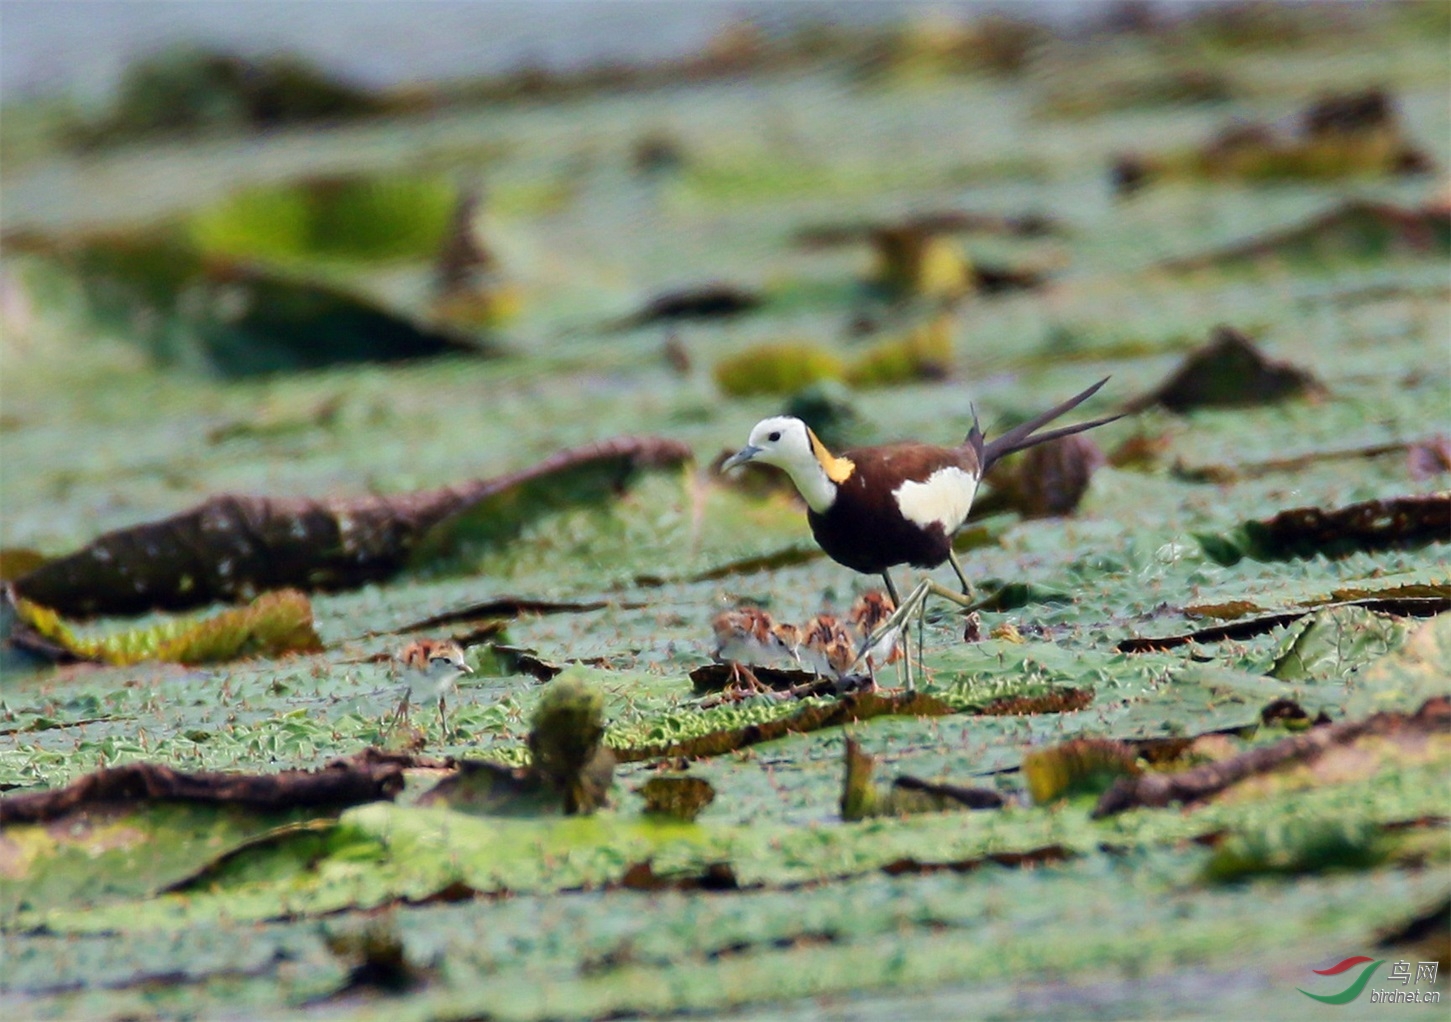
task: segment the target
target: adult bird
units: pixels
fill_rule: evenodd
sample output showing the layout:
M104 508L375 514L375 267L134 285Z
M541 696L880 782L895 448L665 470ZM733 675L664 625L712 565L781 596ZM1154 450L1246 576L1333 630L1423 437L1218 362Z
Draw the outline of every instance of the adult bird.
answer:
M949 561L963 587L962 598L931 583L932 589L969 606L973 590L952 547L952 537L964 526L983 475L999 460L1014 452L1103 425L1120 417L1115 415L1039 433L1039 429L1086 401L1107 382L1107 377L1072 398L986 442L974 412L972 426L963 443L951 448L918 442L901 442L831 453L803 420L788 416L769 417L754 425L746 446L722 463L722 472L751 461L784 469L808 505L808 520L817 543L834 561L861 573L880 574L896 608L905 610L889 571L901 563L928 570Z

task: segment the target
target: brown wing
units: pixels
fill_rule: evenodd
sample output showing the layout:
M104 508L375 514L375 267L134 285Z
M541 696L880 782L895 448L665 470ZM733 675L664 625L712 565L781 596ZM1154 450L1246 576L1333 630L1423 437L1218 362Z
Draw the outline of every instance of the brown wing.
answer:
M957 467L976 478L978 469L975 451L968 447L946 448L923 444L905 443L847 451L843 456L855 463L852 475L839 486L835 502L824 514L811 512L807 515L817 542L833 560L862 573L877 573L904 562L919 567L933 567L946 561L951 538L940 524L924 528L902 516L895 493L904 481L924 482L941 468Z

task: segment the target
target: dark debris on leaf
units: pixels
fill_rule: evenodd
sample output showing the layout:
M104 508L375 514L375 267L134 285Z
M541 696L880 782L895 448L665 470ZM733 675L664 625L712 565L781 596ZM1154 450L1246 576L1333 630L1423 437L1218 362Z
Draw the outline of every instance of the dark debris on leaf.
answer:
M1001 809L1006 803L1002 794L994 789L969 787L948 783L931 782L908 775L903 775L895 779L889 800L897 805L918 805L926 807L920 811L967 810Z
M1079 433L1033 447L994 471L990 477L994 497L1001 493L1001 499L1026 519L1071 516L1087 491L1095 471L1106 463L1105 457L1095 441Z
M1443 733L1451 731L1451 698L1440 696L1426 701L1416 713L1382 712L1360 720L1328 724L1287 738L1272 745L1255 748L1230 759L1206 764L1177 774L1146 774L1119 779L1102 797L1093 811L1094 818L1109 816L1138 807L1162 808L1174 803L1195 803L1209 798L1250 777L1263 774L1289 764L1314 759L1336 745L1347 745L1367 735L1389 735L1404 731Z
M882 871L890 876L919 875L949 870L955 873L968 873L990 863L1012 869L1024 868L1066 862L1075 854L1061 845L1049 845L1025 852L1007 852L990 854L977 858L947 862L926 862L913 858L897 860L882 867Z
M896 777L890 789L884 791L877 787L872 777L875 767L875 759L863 750L854 738L848 737L845 744L845 773L840 808L843 820L853 821L876 817L888 817L940 812L1000 809L1006 804L1003 796L994 789L971 788L944 782L931 782L908 776Z
M629 866L620 881L620 886L628 890L649 891L677 890L734 891L742 889L739 881L731 865L724 862L708 864L702 871L682 874L660 874L655 872L653 864L649 860Z
M71 241L17 234L6 240L14 250L34 252L57 263L80 280L89 306L98 317L122 324L129 334L146 343L160 362L203 365L224 377L235 378L361 363L405 361L446 355L497 356L500 350L483 342L418 323L367 298L330 284L292 277L278 271L204 254L177 237L148 235L92 237Z
M805 249L819 249L869 242L882 229L905 229L929 234L982 233L1034 238L1066 233L1062 224L1051 216L1035 213L1012 215L992 214L956 209L924 212L895 221L865 221L826 223L806 226L798 231L793 238L794 244Z
M1250 338L1232 327L1219 326L1206 344L1190 354L1162 385L1125 405L1127 410L1136 411L1156 405L1180 414L1202 407L1235 407L1262 404L1298 397L1320 398L1327 392L1308 370L1266 358Z
M1123 640L1115 647L1118 652L1135 653L1165 651L1193 643L1204 644L1232 640L1242 640L1266 634L1329 606L1357 606L1373 612L1399 617L1430 617L1451 610L1451 596L1444 594L1429 595L1389 595L1382 597L1365 597L1303 607L1288 611L1258 616L1203 628L1193 632L1161 637L1137 637ZM1253 604L1246 604L1251 610L1256 609Z
M1407 209L1387 203L1356 199L1349 200L1305 222L1207 252L1163 261L1159 267L1174 273L1239 266L1266 261L1291 260L1307 262L1325 262L1340 259L1372 259L1441 256L1451 253L1451 209L1434 206Z
M560 801L556 793L528 768L513 768L487 761L469 759L457 761L455 772L441 780L418 799L420 806L446 806L455 810L486 815L545 815L559 812Z
M404 787L403 769L394 759L365 753L332 761L319 771L293 770L271 775L181 772L159 763L136 763L100 770L86 775L64 788L0 797L0 824L45 822L96 806L164 801L240 806L260 811L302 807L335 808L394 798Z
M1387 176L1426 173L1436 168L1434 158L1408 141L1393 98L1385 89L1373 88L1325 95L1310 103L1290 131L1275 123L1234 122L1191 151L1151 155L1123 154L1113 161L1109 174L1116 193L1126 197L1159 180L1179 178L1258 182L1284 180L1328 180L1367 175Z
M1309 452L1304 454L1249 463L1192 465L1176 462L1172 468L1174 478L1187 482L1221 485L1247 479L1254 479L1274 474L1300 471L1320 463L1371 459L1397 454L1406 455L1410 477L1419 480L1451 469L1451 443L1441 436L1421 441L1377 444L1348 449ZM1437 468L1436 458L1444 456L1447 460L1445 468Z
M327 591L343 590L390 578L417 558L446 551L452 538L445 527L488 504L491 530L512 535L529 519L557 506L559 500L599 500L620 490L638 470L682 464L691 458L690 448L676 441L649 437L621 437L560 452L529 469L455 486L384 497L323 500L223 494L177 516L106 533L76 553L53 559L14 582L18 594L66 615L135 614L157 609L184 609L282 587ZM550 500L521 500L541 484L551 488Z
M1413 479L1420 481L1451 472L1451 438L1443 434L1437 435L1411 444L1406 451L1408 472Z
M1278 725L1290 730L1304 730L1314 723L1305 709L1296 701L1285 696L1274 700L1260 710L1260 722L1265 725Z
M638 311L615 324L614 329L627 330L658 323L667 323L688 320L707 320L737 317L758 309L764 300L760 293L733 285L722 283L712 283L661 294L651 299Z
M333 997L338 998L364 990L396 995L419 989L429 980L431 970L420 967L409 959L403 939L389 916L370 918L361 929L330 935L326 942L329 951L350 966L346 986Z
M1312 507L1287 509L1266 520L1246 522L1226 534L1196 534L1205 554L1220 564L1231 566L1246 558L1258 561L1287 560L1321 555L1332 559L1358 552L1372 552L1388 549L1412 549L1432 543L1451 541L1451 491L1362 502L1331 510Z

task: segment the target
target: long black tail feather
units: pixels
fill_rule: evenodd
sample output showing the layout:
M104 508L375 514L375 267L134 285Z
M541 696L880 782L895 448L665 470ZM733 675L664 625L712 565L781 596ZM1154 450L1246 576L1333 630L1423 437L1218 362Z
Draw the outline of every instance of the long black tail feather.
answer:
M1073 409L1096 393L1110 378L1106 377L1082 392L1034 418L1011 429L991 441L985 442L974 411L974 421L966 441L977 452L981 472L985 473L995 462L1012 453L1066 436L1085 431L1116 420L1123 417L1123 413L1056 429L1038 435L1035 431Z

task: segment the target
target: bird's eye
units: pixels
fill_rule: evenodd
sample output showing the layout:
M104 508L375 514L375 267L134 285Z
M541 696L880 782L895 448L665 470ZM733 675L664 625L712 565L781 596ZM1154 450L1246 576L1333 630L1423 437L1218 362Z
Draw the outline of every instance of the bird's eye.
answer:
M768 440L771 442L778 442L781 437L781 433L778 431L772 431L768 436Z

